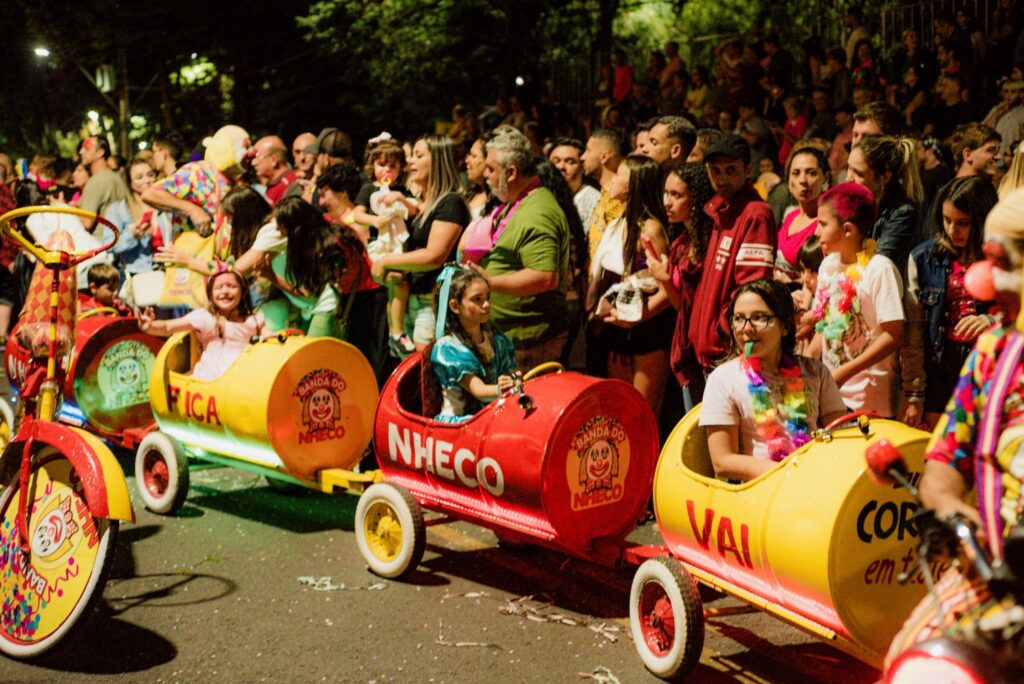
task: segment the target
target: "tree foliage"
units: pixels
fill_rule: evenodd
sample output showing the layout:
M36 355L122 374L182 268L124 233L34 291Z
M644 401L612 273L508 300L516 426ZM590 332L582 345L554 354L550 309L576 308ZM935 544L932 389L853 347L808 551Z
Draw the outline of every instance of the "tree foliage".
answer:
M701 43L701 36L740 35L749 39L776 30L795 54L800 41L818 27L838 35L843 4L749 2L745 0L357 0L282 0L276 3L216 3L205 0L150 3L127 0L80 0L70 12L29 0L4 0L0 29L10 40L0 42L0 60L5 70L0 82L0 149L53 149L58 131L77 131L87 110L94 109L115 120L117 92L100 95L83 75L104 64L113 65L129 85L130 114L145 125L139 136L176 128L194 142L226 122L242 124L254 135L274 132L286 136L329 125L346 128L358 139L386 129L406 136L430 129L434 120L447 117L453 104L461 102L477 112L500 93L512 93L518 76L530 85L554 82L557 100L560 75L572 76L580 87L571 96L585 97L600 64L608 61L613 46L626 47L636 72L644 70L650 50L676 38L689 62L706 60L718 39ZM859 4L869 17L892 0L868 0ZM46 45L54 53L44 61L31 55L34 45Z

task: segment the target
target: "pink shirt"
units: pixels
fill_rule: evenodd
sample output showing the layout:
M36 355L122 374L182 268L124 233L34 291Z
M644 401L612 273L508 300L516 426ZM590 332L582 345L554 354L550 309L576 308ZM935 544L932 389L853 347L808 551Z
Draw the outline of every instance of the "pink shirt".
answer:
M259 333L264 325L263 315L259 313L251 315L241 323L224 320L224 333L222 337L217 333L217 318L208 309L198 309L191 312L184 317L197 334L203 352L192 373L192 377L202 380L213 380L222 376L248 345L251 337Z
M817 218L813 219L806 227L795 234L789 235L789 229L799 214L799 209L795 209L785 217L778 235L778 252L785 261L785 264L777 264L777 266L784 266L784 270L799 273L798 258L799 251L804 242L813 234L817 224Z

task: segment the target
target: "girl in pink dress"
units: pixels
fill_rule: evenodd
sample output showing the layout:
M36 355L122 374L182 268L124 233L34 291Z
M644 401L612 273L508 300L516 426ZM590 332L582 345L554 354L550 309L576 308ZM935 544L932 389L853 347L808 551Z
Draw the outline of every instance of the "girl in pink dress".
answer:
M159 336L168 336L181 331L194 331L197 335L203 352L192 373L193 378L204 380L213 380L219 378L241 354L253 336L261 334L264 326L262 313L253 313L247 283L238 272L221 266L207 281L208 308L195 310L180 318L167 320L156 320L152 307L138 314L140 331Z

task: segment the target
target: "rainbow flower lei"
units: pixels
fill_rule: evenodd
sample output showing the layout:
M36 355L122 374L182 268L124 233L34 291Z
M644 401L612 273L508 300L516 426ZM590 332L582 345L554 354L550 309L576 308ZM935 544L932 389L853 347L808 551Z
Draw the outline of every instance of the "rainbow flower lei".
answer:
M876 251L876 240L864 240L862 252L857 252L856 261L852 264L829 285L821 287L817 290L813 315L816 322L815 329L825 340L832 341L840 339L848 328L852 315L860 313L861 308L856 289L864 269ZM837 290L838 295L833 299L832 290Z
M772 392L762 374L761 359L749 356L749 352L739 361L748 381L748 390L751 396L755 427L767 446L770 458L777 462L784 460L789 454L811 440L807 424L808 410L807 398L799 365L793 357L783 356L778 368L784 379L782 401L777 405Z

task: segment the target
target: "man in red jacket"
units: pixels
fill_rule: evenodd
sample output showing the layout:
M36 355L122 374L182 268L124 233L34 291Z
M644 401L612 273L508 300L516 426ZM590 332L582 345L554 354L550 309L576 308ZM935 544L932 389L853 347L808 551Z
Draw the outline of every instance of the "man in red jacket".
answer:
M772 277L777 241L777 231L770 205L762 201L749 180L750 164L750 148L744 139L736 135L727 135L710 147L703 159L716 194L703 208L714 222L705 258L701 280L697 287L689 325L689 336L699 361L706 373L723 360L732 345L725 314L735 291L740 285L758 279Z

